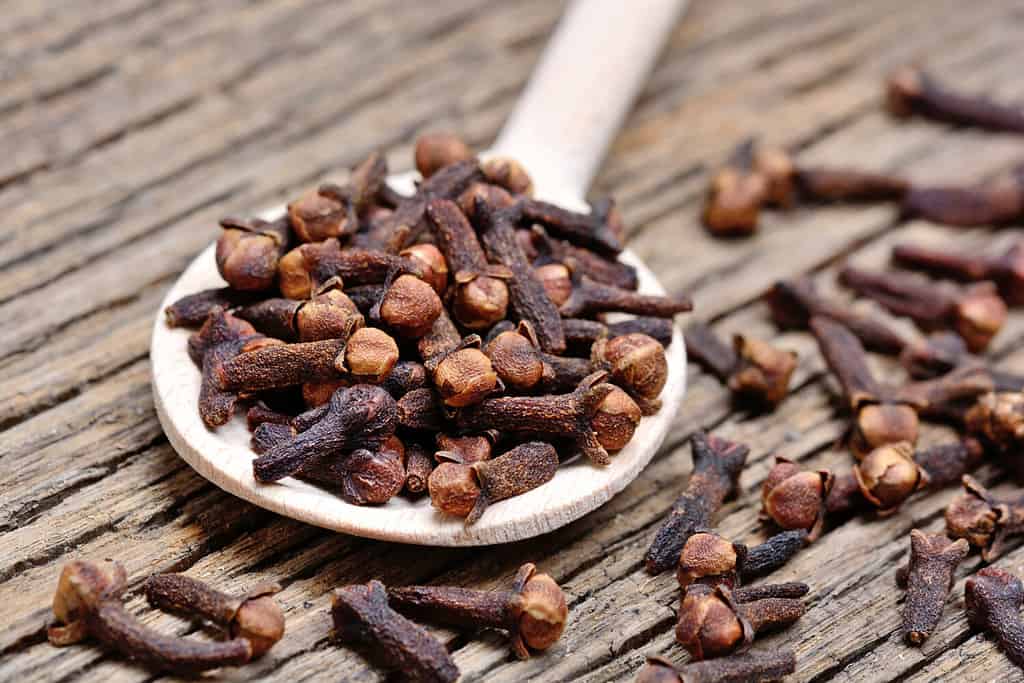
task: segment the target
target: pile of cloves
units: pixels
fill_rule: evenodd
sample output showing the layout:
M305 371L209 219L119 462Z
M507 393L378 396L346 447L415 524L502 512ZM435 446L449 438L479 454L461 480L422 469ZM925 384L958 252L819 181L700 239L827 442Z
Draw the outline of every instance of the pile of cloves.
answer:
M323 184L289 203L286 214L272 221L226 218L216 252L217 267L228 286L186 296L166 309L168 325L199 328L188 341L188 352L202 374L198 413L210 429L225 424L242 404L253 436L254 478L266 484L294 475L333 491L352 504L381 504L401 493L414 496L428 492L435 508L473 523L495 502L527 492L552 479L559 464L579 454L602 466L630 441L643 416L657 412L668 372L664 347L672 341L672 316L692 309L688 298L639 294L636 270L618 260L623 236L622 220L612 201L599 201L585 214L534 199L528 171L512 159L478 160L463 142L448 134L427 134L415 143L415 161L422 178L413 196L400 195L387 185L385 159L376 152L352 170L346 184ZM746 387L761 383L770 401L788 380L763 367L765 351L752 346L735 374ZM607 322L608 313L635 316Z

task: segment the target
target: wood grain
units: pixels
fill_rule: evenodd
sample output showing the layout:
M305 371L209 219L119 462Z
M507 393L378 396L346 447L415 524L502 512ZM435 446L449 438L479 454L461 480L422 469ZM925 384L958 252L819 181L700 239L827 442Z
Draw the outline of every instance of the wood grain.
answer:
M736 412L720 384L690 366L686 399L659 455L633 483L606 505L563 528L529 541L482 549L411 548L322 531L243 503L206 482L179 459L162 436L149 390L149 327L162 297L187 264L215 237L217 218L281 202L311 184L334 177L372 148L384 149L394 170L409 168L412 139L423 127L455 129L484 149L507 116L562 8L546 1L435 3L298 1L283 3L117 0L101 3L40 2L10 3L0 15L5 60L0 91L0 210L0 493L0 599L7 620L0 634L0 680L142 681L154 676L87 645L58 650L43 641L50 598L62 563L77 557L118 557L133 576L131 608L160 628L191 634L192 624L145 609L137 587L150 572L175 570L241 589L265 578L281 581L290 634L267 658L222 676L227 680L384 680L361 656L329 641L328 594L334 586L379 577L387 583L440 582L496 587L528 558L567 587L572 623L555 649L527 662L512 661L502 635L436 632L446 639L467 680L630 681L648 651L685 661L671 634L679 592L671 576L648 578L639 559L690 470L687 436L700 426L752 444L740 498L725 508L719 529L740 541L761 539L756 494L776 452L813 467L848 468L849 456L834 445L847 422L810 336L774 330L759 297L774 279L807 271L829 292L839 262L881 267L892 244L906 239L996 249L1022 231L960 231L902 219L890 208L810 208L766 214L758 238L740 243L710 240L696 219L708 171L747 134L792 146L804 160L894 169L927 181L966 181L993 175L1020 160L1021 139L913 121L897 124L881 112L881 81L888 68L919 59L952 81L1011 100L1024 100L1020 7L1008 0L831 3L823 0L767 0L754 4L693 0L597 179L595 194L617 195L638 253L671 291L693 291L699 315L722 333L755 333L801 353L793 395L771 416ZM799 681L983 681L1019 679L1019 671L963 620L963 578L977 567L976 555L964 562L938 630L920 651L902 645L892 569L907 551L909 528L942 529L941 512L955 490L917 497L894 518L854 519L834 529L768 580L807 580L813 588L807 614L796 626L763 642L797 648ZM991 352L1002 366L1024 371L1024 317L1014 311ZM999 563L1024 573L1024 550L1016 548ZM979 475L1002 492L1013 489L994 468ZM928 426L924 444L948 439L949 430ZM896 371L886 359L872 359L880 370Z

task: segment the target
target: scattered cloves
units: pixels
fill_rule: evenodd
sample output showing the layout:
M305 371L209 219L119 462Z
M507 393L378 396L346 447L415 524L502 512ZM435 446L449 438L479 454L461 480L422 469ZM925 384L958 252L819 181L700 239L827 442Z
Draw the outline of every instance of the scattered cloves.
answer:
M1024 533L1024 498L997 498L970 475L964 475L963 480L964 491L950 503L945 512L947 534L954 538L964 538L974 547L981 549L982 558L987 562L992 562L1005 552L1009 538Z
M667 518L658 531L644 558L645 567L649 573L656 574L669 569L677 563L679 555L688 538L701 529L710 528L713 515L727 498L735 492L739 475L745 463L749 448L744 445L698 431L691 438L693 469L685 490L675 502Z
M271 596L281 590L281 586L276 583L261 584L240 595L230 595L217 590L203 582L182 574L161 574L151 576L143 586L148 602L155 608L203 618L225 629L232 638L243 638L251 643L253 659L260 657L282 638L285 631L285 622L282 610Z
M906 582L907 596L903 611L903 638L910 644L920 646L931 635L941 618L942 610L955 579L954 575L956 568L969 552L969 544L963 539L952 541L942 534L927 534L916 529L910 531L911 543L910 557L906 571Z
M1024 622L1020 614L1021 605L1024 600L1024 586L1016 576L999 567L985 567L976 574L968 578L965 584L965 599L968 622L975 628L982 630L995 639L1006 655L1016 665L1024 670Z
M993 281L1007 304L1018 305L1024 303L1024 241L1013 245L1001 254L993 256L982 254L959 254L947 249L939 249L913 245L897 245L892 252L892 261L901 267L917 269L935 276L945 277L963 282Z
M508 631L512 639L513 650L520 659L529 659L531 650L542 651L552 646L562 635L568 616L568 611L563 591L549 575L537 573L535 565L527 563L520 567L508 589L490 591L441 586L412 586L388 589L388 599L394 609L409 616L444 625L467 628L496 628Z
M331 610L335 636L342 642L361 644L381 667L397 670L409 680L431 683L453 683L459 676L459 671L443 643L432 636L425 630L389 607L387 591L379 581L374 580L365 585L350 585L334 591Z
M734 345L732 349L717 337L711 329L702 323L693 322L683 331L689 357L714 374L722 381L739 397L760 405L775 406L788 395L790 378L797 365L798 357L795 352L781 350L763 341L741 335L734 336Z

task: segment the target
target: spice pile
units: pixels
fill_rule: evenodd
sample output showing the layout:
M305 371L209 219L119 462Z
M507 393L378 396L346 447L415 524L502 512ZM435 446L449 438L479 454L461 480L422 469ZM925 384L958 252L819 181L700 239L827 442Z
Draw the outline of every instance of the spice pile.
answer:
M673 315L692 309L688 298L639 294L636 270L618 260L624 228L612 201L602 201L586 215L531 198L532 181L523 167L511 159L478 160L464 143L450 135L432 134L417 140L414 159L423 179L413 196L400 196L387 185L384 158L374 153L352 171L347 185L325 184L288 204L287 214L273 221L225 219L216 251L217 266L228 286L183 297L165 311L170 326L200 327L188 342L188 352L202 374L198 411L208 428L224 425L244 401L254 449L253 476L263 484L298 475L358 505L382 504L401 492L415 496L427 491L435 508L474 523L492 503L527 492L551 480L560 462L580 453L600 467L629 442L643 415L656 413L668 373L664 346L671 342ZM606 323L606 313L632 314L630 319Z

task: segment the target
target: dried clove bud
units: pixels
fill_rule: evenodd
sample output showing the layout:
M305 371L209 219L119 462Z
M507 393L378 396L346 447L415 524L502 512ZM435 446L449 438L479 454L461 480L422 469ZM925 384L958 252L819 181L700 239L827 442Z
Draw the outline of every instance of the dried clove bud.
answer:
M1024 586L1018 578L1005 570L995 567L985 567L976 574L968 578L965 584L965 598L967 618L972 627L982 630L995 639L1008 658L1020 668L1024 668L1024 625L1020 613L1021 604L1024 600Z
M442 302L430 284L419 278L411 275L402 275L391 281L379 302L371 311L371 316L383 322L401 337L415 339L423 336L431 330L442 309Z
M601 363L601 367L607 367L612 381L625 389L638 404L644 415L651 415L658 411L661 405L659 396L667 381L668 373L668 365L663 346L654 339L644 334L634 333L615 337L604 343L597 343L593 352L595 360Z
M1009 305L1019 305L1024 303L1024 242L1018 242L1001 254L994 256L982 254L962 254L943 249L936 249L912 245L898 245L893 248L892 261L901 267L917 269L935 276L945 277L963 282L992 281L996 284L1001 295Z
M636 290L639 283L637 272L633 266L603 256L587 249L576 246L569 241L556 239L548 235L542 227L535 225L529 230L517 230L516 236L525 255L539 267L572 264L573 268L599 282L628 290Z
M787 627L799 619L806 612L803 603L799 599L771 598L742 603L735 602L729 589L723 586L711 587L700 584L692 584L685 589L679 611L679 619L676 629L676 639L690 654L693 659L700 660L728 655L752 642L755 634Z
M803 530L807 532L807 541L812 542L820 536L824 525L825 503L833 484L833 478L830 472L823 470L817 472L802 469L799 465L783 457L776 457L776 464L769 473L762 487L762 519L769 519L780 528L786 530Z
M677 671L668 660L654 656L648 656L646 664L638 673L635 683L749 683L780 680L796 671L796 659L793 651L784 649L770 651L748 650L742 653L715 659L688 663Z
M623 449L631 440L643 414L641 409L631 396L616 386L600 403L591 421L598 442L606 451L613 452Z
M279 287L285 297L293 299L308 299L324 287L335 282L334 278L341 278L347 287L383 283L390 274L410 274L419 277L423 275L422 267L411 259L379 251L347 247L343 248L335 237L322 242L302 244L281 257L279 268Z
M955 92L939 84L932 76L916 66L905 66L898 69L888 77L886 85L886 107L893 116L903 119L915 115L955 125L972 126L988 130L1003 132L1024 132L1024 115L1018 107L1003 105L983 97Z
M456 202L460 209L467 218L471 220L475 218L476 203L478 199L482 201L489 206L496 209L507 208L513 205L516 201L508 191L496 185L482 182L474 182L459 196ZM532 254L527 254L532 259Z
M541 284L548 299L557 307L563 305L568 299L572 291L572 281L570 268L560 263L550 263L535 267L533 272L534 276Z
M474 157L472 150L458 137L452 133L442 132L421 134L415 142L414 159L416 168L424 178L428 178L442 168L457 162L469 160Z
M412 390L425 387L429 381L427 371L423 364L409 360L398 360L380 384L396 401Z
M799 200L821 202L853 202L899 200L905 195L910 185L905 179L893 175L843 167L806 166L796 163L784 150L770 148L759 148L755 154L754 165L768 183L767 201L778 206L789 208Z
M359 448L341 458L334 452L324 453L313 457L303 465L299 473L303 477L336 490L345 501L355 505L379 505L385 503L402 490L407 478L405 466L405 447L397 437L391 436L375 449Z
M334 192L326 193L316 190L310 190L287 205L288 214L295 233L302 242L319 242L329 238L335 238L352 234L358 229L359 221L351 201L343 192Z
M621 236L622 238L621 218L611 202L594 202L588 215L573 211L545 202L523 197L519 202L522 208L522 218L527 221L541 225L554 237L566 240L580 247L586 248L606 256L615 256L622 251Z
M899 505L915 491L925 487L928 479L923 471L913 459L914 452L913 445L908 442L896 442L876 448L866 455L854 468L854 473L863 496L879 510L879 514L886 515L895 512Z
M331 399L327 413L316 423L293 439L277 446L253 461L254 476L262 483L273 482L298 472L315 457L339 457L345 451L354 447L375 448L393 434L395 429L397 409L394 399L381 388L369 385L357 385L350 388L338 390Z
M645 567L649 573L656 574L668 569L676 563L682 549L688 538L698 531L710 527L713 515L726 499L736 491L739 474L745 463L749 448L744 445L698 431L692 437L693 468L687 487L673 505L668 517L659 529L644 558Z
M710 328L701 323L693 322L683 331L689 357L723 381L739 397L760 405L773 406L778 404L788 395L790 378L797 365L798 357L795 352L780 350L763 341L740 335L734 337L734 348L730 348L719 339Z
M460 408L479 403L491 394L504 388L492 367L490 359L480 348L481 341L478 335L472 335L461 342L459 348L440 359L433 371L434 383L445 405L456 408Z
M487 435L452 436L442 433L436 435L437 450L433 457L439 462L449 461L467 465L491 459L493 446L496 439L496 433L492 432Z
M91 636L106 646L153 669L182 675L193 674L224 666L237 666L247 663L253 656L253 647L249 640L240 637L221 642L202 641L161 634L141 624L122 604L121 597L127 582L125 569L119 562L74 561L64 566L53 601L53 610L57 623L47 627L48 640L55 646L65 646L79 642Z
M374 328L362 328L354 333L345 346L344 352L335 358L335 369L357 380L372 382L379 382L388 376L397 363L399 356L399 350L394 339L381 330Z
M904 216L924 219L936 223L961 227L1003 225L1016 222L1024 213L1024 169L1018 167L1005 174L978 184L963 186L925 186L912 188L905 198L901 208Z
M997 448L1004 451L1014 449L1024 440L1024 394L1017 392L990 392L980 397L975 404L966 414L965 423L968 432L980 436Z
M444 427L444 421L441 404L433 389L425 387L412 390L403 395L397 402L397 421L400 426L406 429L436 432Z
M279 445L294 438L298 432L290 424L279 424L267 422L258 425L252 432L250 444L252 451L257 454L262 454L267 452Z
M412 617L443 625L467 628L496 628L508 631L512 639L513 650L520 659L529 659L531 650L542 651L551 647L562 635L568 616L568 609L563 591L550 575L537 573L534 563L526 563L519 568L509 589L488 591L444 586L411 586L388 589L389 602L398 611Z
M240 595L230 595L214 589L205 583L182 574L171 574L152 575L143 586L149 604L157 609L176 612L192 617L198 616L223 628L229 633L231 638L242 638L250 642L253 658L259 658L283 637L285 630L285 622L282 610L271 596L283 589L276 583L260 584Z
M741 568L741 579L747 580L768 574L783 566L799 552L809 541L809 534L802 529L784 531L769 537L764 543L748 548L746 557ZM785 594L781 595L766 595L762 597L801 597L806 591L798 595ZM758 597L742 599L740 593L734 592L734 598L739 602L745 602Z
M607 324L592 320L568 318L563 320L563 328L565 332L567 343L575 353L577 347L584 347L588 354L595 340L606 337L610 339L628 334L637 333L645 334L657 340L665 348L672 342L673 326L671 319L648 317L638 317Z
M573 275L573 288L570 297L559 309L563 317L571 318L581 317L608 312L616 312L629 313L641 316L649 316L669 318L679 313L691 311L693 307L691 299L684 296L668 296L646 295L600 283L577 271Z
M558 454L550 444L539 442L529 442L520 445L496 458L467 465L454 462L444 462L437 466L431 474L428 483L432 504L443 512L466 518L466 523L471 524L477 521L491 504L532 490L552 479L558 466Z
M165 308L166 319L168 327L182 327L191 328L200 327L206 320L214 309L221 308L229 311L240 306L245 306L256 301L258 294L251 292L238 291L230 287L203 290L196 293L184 296Z
M402 251L400 255L418 264L423 273L422 279L430 285L438 295L443 295L447 288L449 271L447 261L439 249L433 244L424 243L414 245Z
M250 322L259 331L282 340L307 342L348 337L352 332L364 326L364 318L355 305L340 289L332 288L304 301L280 298L272 298L241 308L235 315Z
M512 275L506 267L489 265L471 225L454 202L447 200L434 200L427 205L426 214L454 277L454 290L451 295L452 316L468 329L484 329L505 318L510 294L506 282Z
M897 273L873 273L848 266L840 272L839 279L844 285L877 302L892 313L909 317L927 331L952 326L964 339L969 349L975 352L984 350L1005 322L1007 312L1006 305L998 295L994 284L990 282L977 283L966 287L937 288L934 284L923 281L913 276Z
M606 465L611 461L607 451L601 444L595 428L602 423L599 415L603 402L614 389L613 385L605 383L606 373L596 372L584 379L572 393L556 395L490 398L459 411L457 421L461 428L472 431L495 429L502 432L541 434L569 438L574 444L576 449L598 465Z
M728 237L749 236L757 230L760 208L768 197L769 185L764 175L753 168L755 140L749 138L737 147L726 162L712 177L705 197L702 218L704 224L713 235Z
M507 157L491 157L480 166L487 182L498 186L515 195L533 196L533 182L527 171L517 160Z
M732 542L712 532L698 532L688 538L679 556L676 577L682 589L696 581L711 586L724 585L731 589L739 584L739 568L743 566L747 551L746 546Z
M381 666L397 670L409 680L437 683L453 683L459 676L459 671L443 643L432 636L426 631L389 607L386 589L379 581L374 580L365 585L349 585L334 591L331 610L335 635L341 642L361 644Z
M416 495L426 492L429 477L434 468L434 461L425 447L415 442L409 442L406 447L406 459L405 468L406 472L405 489L408 493Z
M255 219L247 221L228 217L220 222L224 230L217 243L215 257L219 273L234 290L260 291L272 288L276 280L281 259L288 248L291 237L287 218L283 217L272 222Z
M492 262L498 263L507 268L511 276L507 282L511 304L519 319L530 323L533 327L540 346L544 351L551 353L562 353L565 349L565 342L559 310L548 296L545 289L519 245L515 237L515 225L521 215L521 205L517 204L506 209L494 209L477 197L475 211L475 219L480 231L482 242Z
M992 562L1004 553L1009 538L1024 533L1024 498L997 498L970 475L963 475L964 492L951 502L945 512L947 534L954 538L964 538L973 546L981 549L982 558L987 562Z
M808 594L810 589L807 584L799 582L787 582L778 584L764 584L757 586L750 586L738 588L732 591L732 597L738 603L743 603L770 598L801 598ZM783 532L787 534L798 532Z
M537 387L552 374L551 366L545 363L545 355L540 350L531 326L527 323L521 323L513 330L501 332L488 342L484 350L490 361L494 370L506 386L516 391L528 391ZM580 364L587 369L592 369L592 364L580 358Z
M943 607L955 580L955 569L968 553L970 544L962 538L954 542L940 534L926 534L914 528L911 532L911 550L908 566L904 568L907 596L903 611L903 638L911 645L921 646L935 629L941 617Z

